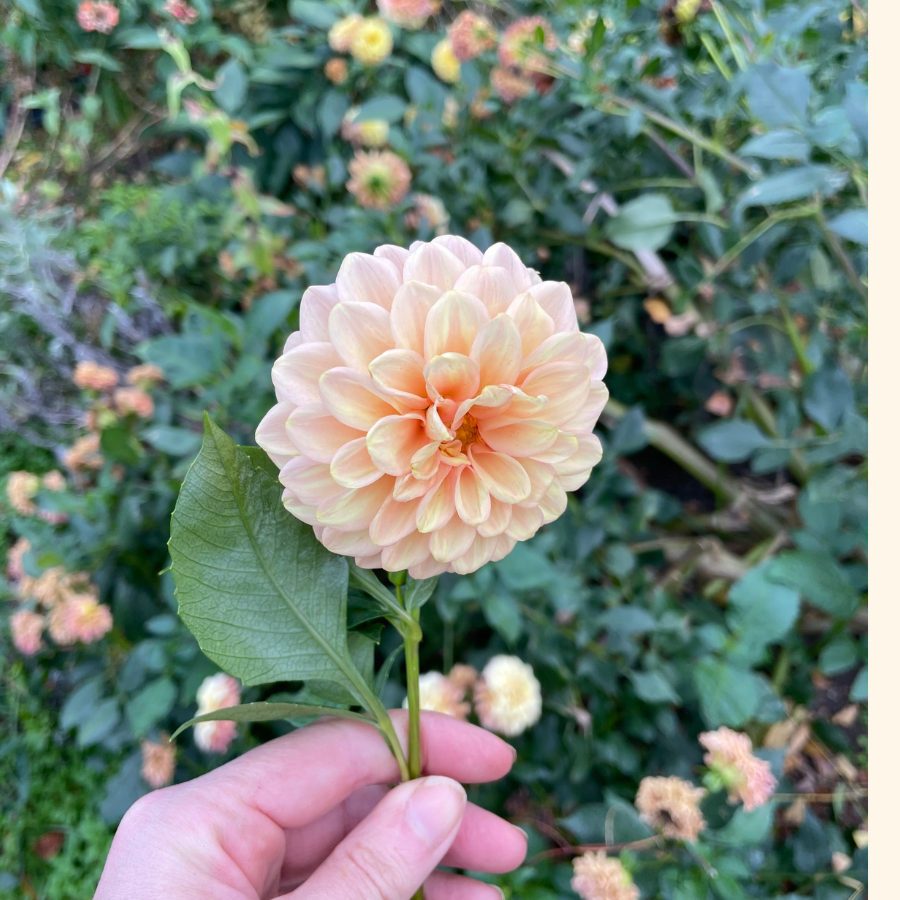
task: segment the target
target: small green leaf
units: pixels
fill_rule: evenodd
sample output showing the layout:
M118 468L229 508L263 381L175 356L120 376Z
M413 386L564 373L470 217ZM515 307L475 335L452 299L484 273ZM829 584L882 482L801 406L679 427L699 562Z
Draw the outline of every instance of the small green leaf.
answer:
M516 642L521 634L523 625L518 603L515 597L505 590L490 592L483 600L483 608L485 616L488 622L506 641L511 646Z
M840 568L829 555L813 551L801 550L782 553L772 561L766 576L772 581L792 588L820 609L838 618L850 618L859 603L858 594L845 578Z
M177 695L177 687L171 679L163 677L150 682L126 703L125 711L128 722L135 737L143 736L155 725L162 721L171 711L175 703Z
M740 420L729 420L708 426L698 434L698 442L703 449L716 460L728 463L735 463L745 461L756 451L770 445L770 441L755 424Z
M672 234L674 224L678 219L669 199L663 194L646 194L623 205L616 216L610 219L605 227L608 239L621 248L632 251L657 250L663 247L669 240Z
M750 71L747 83L747 101L751 111L758 120L770 127L789 125L802 126L807 120L806 112L810 101L812 87L808 76L800 70L781 67L771 63L754 66Z
M362 104L354 121L359 122L374 120L384 120L391 124L398 122L402 119L408 106L407 102L398 96L388 95L373 98Z
M262 722L296 718L328 716L351 719L375 725L375 720L370 716L339 708L316 706L285 702L255 702L221 709L195 717L182 724L172 735L172 741L186 729L198 723L211 721Z
M846 239L865 246L868 246L868 211L864 209L853 209L842 212L828 221L828 228L836 234Z
M405 590L405 605L408 610L413 611L422 607L431 598L438 584L438 577L432 577L432 578L421 580L408 579Z
M850 690L849 699L855 702L868 702L868 667L864 666L856 676Z
M238 60L233 58L220 67L216 74L216 79L218 86L213 92L214 99L223 110L230 115L234 115L242 105L246 97L247 91L247 76L243 66Z
M330 28L338 18L337 10L332 9L330 3L313 0L290 0L288 8L292 18L323 30Z
M139 436L147 443L155 449L161 452L180 457L194 454L199 448L202 441L201 435L186 428L171 426L157 425L147 429Z
M694 683L700 698L703 716L709 727L714 728L723 725L738 727L743 725L754 716L765 694L766 682L758 675L750 670L711 658L700 660L694 670Z
M806 162L809 158L811 150L809 142L801 135L789 130L775 130L762 135L755 136L746 142L738 151L738 155L745 157L752 157L775 160L795 160Z
M631 672L629 676L638 697L648 703L680 703L680 697L668 680L659 672Z

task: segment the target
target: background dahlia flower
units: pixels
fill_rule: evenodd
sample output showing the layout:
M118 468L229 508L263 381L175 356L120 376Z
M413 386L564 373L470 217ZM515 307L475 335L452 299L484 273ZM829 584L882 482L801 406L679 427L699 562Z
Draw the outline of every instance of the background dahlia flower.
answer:
M328 550L355 557L359 566L409 572L416 579L448 571L467 573L509 554L517 541L530 539L541 525L559 518L566 506L566 493L583 485L603 453L593 428L607 399L605 348L596 336L579 333L571 292L566 283L543 281L505 244L495 244L483 253L467 240L449 235L405 249L385 244L372 255L352 253L343 262L334 285L308 288L301 303L299 331L291 335L272 372L278 402L260 424L255 437L279 468L286 508L313 528Z
M201 683L196 696L198 707L197 712L198 716L240 704L241 684L233 677L221 672L207 678ZM237 722L228 720L200 722L194 726L195 742L200 749L209 753L224 753L237 735Z

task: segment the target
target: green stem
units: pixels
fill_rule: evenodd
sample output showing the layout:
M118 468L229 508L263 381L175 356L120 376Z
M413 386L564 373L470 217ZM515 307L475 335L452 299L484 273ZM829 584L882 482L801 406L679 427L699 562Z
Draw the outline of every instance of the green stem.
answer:
M809 360L803 340L784 297L778 294L779 305L787 334L790 340L802 370L806 377L815 371L815 367Z
M402 782L411 780L409 767L396 731L390 718L384 706L379 699L366 683L364 679L360 677L359 682L355 684L359 697L365 707L375 716L378 726L398 764Z
M868 291L854 267L839 238L828 226L820 208L817 213L817 218L829 249L836 262L841 266L853 287L866 303L868 302Z
M420 708L419 693L419 641L415 636L408 633L403 633L406 668L409 719L408 730L408 762L410 779L420 778L421 772ZM399 585L396 587L398 598L402 604L401 590ZM417 618L418 610L412 614Z

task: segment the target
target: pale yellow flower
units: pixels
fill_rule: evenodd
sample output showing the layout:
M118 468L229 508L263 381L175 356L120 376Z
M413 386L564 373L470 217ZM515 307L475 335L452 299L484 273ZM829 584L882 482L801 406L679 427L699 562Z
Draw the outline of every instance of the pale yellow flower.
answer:
M329 81L337 85L343 84L346 80L348 76L348 67L345 59L338 57L334 57L326 62L324 68L324 72Z
M464 10L448 28L448 36L451 42L453 51L457 59L462 62L476 58L496 45L497 37L496 31L488 19L469 10Z
M475 689L474 695L476 712L483 727L509 737L517 736L540 720L542 709L541 688L531 666L514 656L499 655L491 659L485 667Z
M409 30L417 30L422 28L428 17L436 12L440 6L439 0L377 0L377 5L380 13L387 20Z
M352 32L349 49L352 56L358 61L367 66L377 66L390 56L393 48L393 41L390 30L385 21L377 17L370 17L362 20Z
M63 461L67 468L74 472L85 470L94 470L102 468L104 464L104 458L100 450L100 437L96 434L89 434L77 440L73 446L68 449L64 455Z
M618 859L607 856L601 852L589 852L573 861L574 875L571 884L574 891L584 900L639 900L640 892Z
M385 210L397 205L408 192L412 176L408 166L402 158L390 151L363 152L358 150L348 167L350 178L347 184L348 191L355 196L361 206L371 208Z
M469 714L472 707L464 699L464 691L448 678L439 672L433 671L419 675L420 706L422 710L432 711L448 715L464 721ZM403 701L403 708L408 708L408 698Z
M33 500L40 487L40 478L35 474L25 471L14 471L9 474L6 487L7 498L11 507L19 514L25 516L34 516L37 512L37 507Z
M272 374L278 402L256 430L257 441L279 468L287 509L309 524L330 551L354 557L360 566L408 572L415 579L450 571L466 574L503 557L565 511L566 492L584 485L603 452L593 429L607 398L605 349L597 336L579 333L570 287L562 282L544 282L504 243L483 251L461 237L445 235L409 248L383 245L372 255L353 253L344 260L334 285L309 287L301 304L300 331L289 340L289 351L275 363ZM534 683L539 714L539 687Z
M384 146L388 142L389 132L389 123L384 120L375 119L359 122L357 119L359 112L358 108L351 108L344 117L341 128L341 136L355 145L375 148Z
M141 776L152 788L159 788L172 783L174 777L176 753L176 745L168 740L168 734L162 733L158 742L145 739L141 742L142 758Z
M164 374L161 368L152 364L141 364L130 369L126 374L126 382L130 385L148 390L165 380Z
M433 70L441 80L447 83L455 83L459 81L461 76L460 61L455 55L450 40L445 38L436 44L431 55L431 62Z
M363 20L361 15L354 13L338 20L330 29L328 35L328 43L333 50L340 53L349 52L353 35Z
M119 380L118 373L110 367L102 366L92 361L84 361L77 364L73 377L73 381L79 388L101 392L110 390L118 384Z
M234 678L224 673L218 673L205 679L198 690L197 697L198 708L197 715L203 715L217 710L240 705L240 683ZM194 727L195 742L201 750L211 753L224 753L237 734L237 722L221 720L197 723Z
M666 837L678 840L695 842L706 824L699 807L700 802L706 794L706 790L677 777L671 777L646 777L641 780L635 801L635 805L645 822L662 833Z
M39 613L25 609L19 609L10 616L9 622L14 645L19 652L27 656L35 655L42 646L41 638L45 622L44 617Z
M736 732L724 726L713 732L702 733L699 737L700 744L708 751L704 757L704 761L727 789L730 803L742 802L746 810L750 811L766 803L776 787L777 781L771 770L768 762L753 755L751 741L748 735Z

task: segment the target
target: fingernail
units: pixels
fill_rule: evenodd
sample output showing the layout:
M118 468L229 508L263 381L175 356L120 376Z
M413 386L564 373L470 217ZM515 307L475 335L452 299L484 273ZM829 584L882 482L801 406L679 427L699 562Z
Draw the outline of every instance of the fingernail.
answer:
M514 827L521 833L526 842L527 843L529 839L528 834L524 829L518 826L512 826Z
M506 900L506 896L502 888L495 885L491 885L497 893L498 897L502 900Z
M440 776L431 776L423 779L408 801L406 816L411 828L418 833L423 840L430 844L438 844L443 841L461 819L466 803L466 794L461 785L451 779Z

